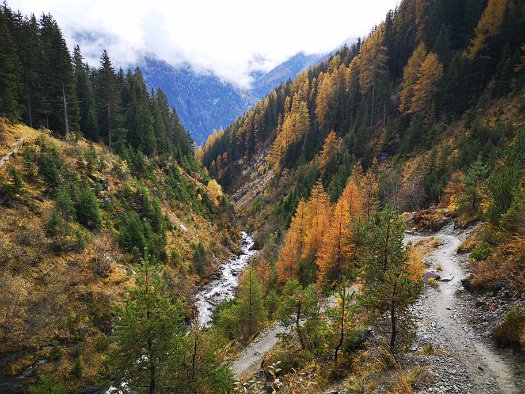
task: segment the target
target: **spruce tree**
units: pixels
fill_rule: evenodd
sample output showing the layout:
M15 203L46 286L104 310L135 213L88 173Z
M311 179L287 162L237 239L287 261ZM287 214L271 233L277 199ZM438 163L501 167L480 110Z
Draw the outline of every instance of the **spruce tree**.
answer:
M139 69L137 68L134 73L128 72L126 79L129 89L129 101L127 105L126 118L126 127L128 131L128 142L134 147L143 151L148 156L153 155L156 151L156 140L153 125L153 118L150 109L150 100L145 82Z
M264 307L262 286L254 268L250 266L244 272L239 286L238 310L240 321L240 323L244 337L249 338L257 332L266 318L266 312Z
M20 68L16 45L10 32L8 26L8 21L4 14L6 7L4 4L0 13L0 115L3 115L14 120L18 118L18 101L20 90Z
M97 74L96 83L97 105L97 114L100 126L101 134L111 149L115 138L114 134L121 128L121 103L119 90L117 84L117 77L108 54L104 49L100 63L100 67Z
M80 130L86 138L92 141L98 141L99 135L95 100L92 83L89 78L89 69L82 56L78 44L74 49L73 59L74 63L75 88L76 92L76 98L79 105L80 121Z
M67 46L60 29L51 15L43 15L40 21L40 33L42 38L43 50L43 55L47 61L42 83L46 84L46 90L49 104L48 121L48 127L52 130L62 134L74 130L78 130L78 107L74 90L73 68Z
M172 371L178 368L183 360L185 346L186 328L183 318L182 311L183 306L181 302L174 302L168 290L168 285L159 266L153 265L146 259L136 269L135 286L128 290L124 304L115 307L112 333L111 338L113 344L109 353L108 365L112 373L114 386L137 393L173 392L178 384L176 380L177 374Z
M98 203L97 199L95 194L89 185L86 183L79 189L78 199L76 203L76 215L79 222L87 228L91 230L99 230L102 222L99 210Z
M21 115L23 121L31 127L38 125L40 119L39 114L45 87L41 84L40 75L40 64L42 61L42 48L37 20L33 14L29 18L21 19L19 27L19 37L18 42L20 62L21 63L22 97L21 103L22 111Z
M389 314L390 338L389 343L392 350L396 348L397 341L401 326L407 320L402 318L408 311L409 305L417 299L422 283L411 278L408 268L408 256L403 241L405 226L401 217L396 213L392 204L388 204L367 226L360 252L361 261L365 270L363 296L364 303L371 311L379 316L385 312Z

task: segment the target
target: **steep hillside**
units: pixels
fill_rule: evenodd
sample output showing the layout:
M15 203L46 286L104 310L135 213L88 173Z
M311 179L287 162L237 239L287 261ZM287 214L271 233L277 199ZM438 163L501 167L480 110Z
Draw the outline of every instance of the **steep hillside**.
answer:
M1 392L19 392L19 384L26 384L35 377L29 370L36 369L39 375L52 371L57 378L67 382L71 389L94 385L111 329L111 306L122 299L125 290L130 284L127 272L144 254L163 263L169 279L171 293L178 298L187 300L186 318L192 317L191 302L197 285L216 269L217 262L230 254L237 236L226 206L214 186L206 186L207 178L194 173L189 174L175 162L144 159L142 171L138 172L107 149L82 139L61 141L50 136L49 132L13 124L2 118L0 122L0 143L2 155L6 154L18 139L25 138L17 153L9 158L0 170L0 243L2 272L0 276L2 295L0 299L2 340L0 352ZM70 379L70 372L75 363L81 363L83 374ZM199 246L207 252L196 264L194 255ZM28 374L24 380L18 377L23 373Z
M255 207L278 204L275 213L294 211L300 199L307 196L316 179L320 177L333 202L341 195L353 165L359 161L365 170L378 162L386 176L380 188L383 201L393 200L400 210L416 210L438 202L454 172L466 170L479 154L484 162L491 162L495 157L483 147L488 137L479 134L500 132L493 129L510 128L496 144L503 149L513 141L520 123L522 100L525 27L523 5L518 1L476 2L476 7L468 1L452 2L418 2L406 0L363 41L342 49L329 59L301 74L292 82L283 84L225 130L224 134L212 135L201 153L203 163L228 191L235 192L259 172L273 171L273 185L284 185L273 189L276 198L261 197ZM493 116L503 104L493 106L498 99L507 95L517 118ZM281 227L287 227L290 217L274 216ZM259 165L251 171L246 170L258 158ZM287 196L281 204L279 196Z

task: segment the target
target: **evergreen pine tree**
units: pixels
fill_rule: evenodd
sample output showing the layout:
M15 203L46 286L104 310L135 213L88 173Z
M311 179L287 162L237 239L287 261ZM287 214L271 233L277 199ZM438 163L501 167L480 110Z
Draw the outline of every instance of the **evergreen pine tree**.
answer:
M86 182L79 190L78 199L76 203L76 215L79 222L87 228L91 230L99 230L102 222L99 210L98 203L97 199L95 194L89 185Z
M121 103L116 74L109 57L104 49L100 63L100 67L97 74L96 83L97 105L97 115L101 132L100 133L103 138L111 149L115 139L114 135L121 126Z
M180 366L183 361L186 329L183 319L181 302L174 302L168 290L166 282L163 278L163 273L158 266L152 265L146 258L137 268L137 272L135 276L135 286L127 290L127 295L124 305L115 307L115 316L111 338L113 345L109 353L108 365L115 380L112 385L130 390L136 393L142 393L171 392L177 383L173 370Z
M70 55L60 29L51 15L42 15L40 22L40 34L42 38L43 50L43 55L46 60L42 83L46 84L46 90L49 106L47 125L51 130L62 134L74 130L78 130L78 123L79 117L74 86L73 70Z
M257 332L266 318L266 312L264 306L263 292L261 283L254 268L250 266L245 271L242 276L239 286L238 309L239 319L244 337L249 338Z
M360 257L365 270L363 295L365 304L372 310L380 314L387 312L390 320L390 344L391 350L395 348L402 321L400 317L408 312L408 306L415 301L419 293L422 283L411 278L408 266L408 256L403 241L405 227L402 218L395 211L392 205L388 204L368 225L363 241Z
M0 114L8 117L14 120L18 118L18 100L20 92L20 68L16 45L10 32L8 26L8 21L4 14L6 7L4 4L0 13Z
M89 78L89 70L87 65L85 64L78 45L74 49L73 57L75 82L76 98L79 106L80 120L80 130L86 138L92 141L98 141L99 135L95 100L92 83Z

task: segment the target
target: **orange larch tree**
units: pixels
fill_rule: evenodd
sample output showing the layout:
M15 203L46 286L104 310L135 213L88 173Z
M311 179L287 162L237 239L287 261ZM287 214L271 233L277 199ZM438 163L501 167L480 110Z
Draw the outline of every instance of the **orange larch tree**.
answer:
M419 71L426 55L425 45L421 42L412 54L403 70L403 85L400 97L400 104L399 108L400 112L406 115L409 113L414 92L414 86L417 80Z
M302 198L298 206L289 228L284 238L284 242L279 254L279 258L276 265L277 275L279 281L284 282L288 280L297 278L299 270L298 262L301 257L307 234L307 220L306 203Z
M313 188L309 199L306 204L307 218L308 222L307 233L304 246L301 257L305 260L310 260L314 259L318 251L320 245L329 225L332 213L332 208L330 204L329 197L325 191L321 182L318 181Z
M421 66L418 74L418 78L413 90L413 95L409 112L416 115L427 114L430 110L430 117L432 117L432 105L435 94L438 89L438 83L443 79L443 66L439 60L438 56L434 52L430 52L426 56Z
M331 166L336 164L339 155L340 155L343 145L342 138L337 137L336 133L332 130L328 135L324 143L321 151L319 155L319 166L322 174L329 170Z

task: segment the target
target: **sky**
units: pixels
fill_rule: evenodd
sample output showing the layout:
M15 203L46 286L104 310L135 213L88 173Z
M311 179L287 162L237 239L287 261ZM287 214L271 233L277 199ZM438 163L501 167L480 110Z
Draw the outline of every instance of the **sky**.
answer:
M8 6L25 14L33 13L38 16L44 12L53 14L62 29L70 49L78 43L84 56L92 66L97 66L103 49L107 50L114 65L125 68L138 64L146 56L152 56L164 60L174 66L189 65L197 72L214 74L223 80L242 88L248 88L251 82L250 73L254 71L268 71L297 52L314 53L326 53L340 46L349 39L365 36L372 28L383 20L388 10L394 8L398 0L255 0L146 0L9 0Z

